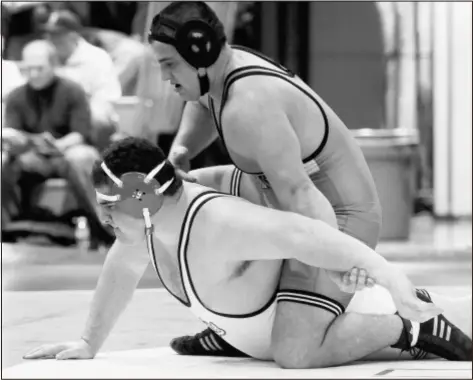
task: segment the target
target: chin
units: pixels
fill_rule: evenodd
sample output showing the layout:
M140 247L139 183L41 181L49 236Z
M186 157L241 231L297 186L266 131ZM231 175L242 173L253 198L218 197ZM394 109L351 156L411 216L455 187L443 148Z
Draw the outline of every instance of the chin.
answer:
M180 92L179 95L183 100L188 101L194 101L194 102L199 100L200 99L200 95L196 95L190 94L186 92Z

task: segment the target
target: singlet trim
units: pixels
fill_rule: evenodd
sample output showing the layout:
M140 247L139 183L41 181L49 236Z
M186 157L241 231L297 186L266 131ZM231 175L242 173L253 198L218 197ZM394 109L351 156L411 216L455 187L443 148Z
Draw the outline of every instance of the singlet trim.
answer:
M159 270L154 249L153 234L147 235L148 252L152 260L153 265L160 281L163 286L167 291L170 294L181 303L186 306L190 308L190 300L188 295L186 291L186 287L184 285L180 263L178 264L178 268L181 274L181 282L184 293L187 298L187 301L183 300L179 297L173 293L163 280Z
M276 288L274 293L267 303L257 310L253 312L244 314L228 314L215 311L209 308L203 303L198 294L191 278L189 264L187 258L187 250L190 236L194 220L197 214L205 204L214 199L231 195L213 191L209 191L201 194L195 198L189 207L183 222L181 233L184 234L187 229L186 241L180 240L179 249L179 263L181 263L181 258L184 263L186 270L188 281L194 296L201 306L213 314L227 318L249 318L261 314L271 306L276 299L278 289ZM215 195L202 200L191 213L189 211L198 199L205 194L215 194ZM183 278L183 273L181 270L181 277Z
M189 308L191 306L191 302L184 283L183 274L181 264L180 255L178 252L178 269L180 274L181 280L181 284L185 295L188 301L183 300L171 291L163 280L159 270L156 257L154 248L154 244L152 234L147 235L148 252L152 260L153 265L160 281L164 288L175 298L181 303ZM213 191L206 191L196 196L190 203L182 222L179 239L178 251L179 253L181 249L182 239L184 233L184 229L185 223L188 218L189 211L196 201L206 194L212 194L217 192Z
M318 107L324 120L324 135L317 149L307 157L302 160L304 164L316 158L324 148L327 142L329 133L329 127L328 118L325 111L319 101L306 90L299 85L290 80L295 75L281 65L247 48L236 47L237 49L242 50L255 55L264 60L279 67L283 72L270 68L255 65L238 68L229 73L224 82L224 86L222 95L222 99L218 116L216 114L214 104L212 99L209 95L209 106L215 125L230 158L234 165L244 172L251 175L263 175L263 172L249 172L245 171L236 165L235 161L231 157L230 153L227 149L221 125L223 111L227 98L229 89L232 84L239 79L249 76L256 75L263 75L276 77L282 79L291 84L301 91L313 101Z

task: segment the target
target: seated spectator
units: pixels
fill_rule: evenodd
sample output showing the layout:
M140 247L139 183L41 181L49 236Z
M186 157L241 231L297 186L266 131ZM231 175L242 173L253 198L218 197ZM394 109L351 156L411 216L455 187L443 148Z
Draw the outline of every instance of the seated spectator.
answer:
M53 11L43 26L47 38L56 48L60 62L58 70L59 75L74 80L82 86L88 95L92 118L93 132L99 148L101 149L108 145L109 139L116 127L117 117L112 103L121 97L121 88L117 73L111 58L107 52L87 42L80 34L82 27L78 18L75 14L67 10Z
M136 89L138 78L140 64L144 60L147 53L147 48L143 43L139 42L120 32L109 30L94 28L84 28L82 34L86 40L92 44L105 50L110 56L113 62L120 84L123 96L132 96L136 94Z
M90 110L84 90L73 81L56 75L57 56L54 47L46 41L39 40L30 43L23 49L23 68L28 82L12 91L6 101L6 127L2 132L2 144L11 157L5 161L2 156L2 167L7 166L9 176L2 176L2 220L2 224L18 217L21 212L29 209L32 192L38 185L47 179L60 177L67 180L83 213L89 219L92 233L95 239L107 243L112 242L112 236L101 224L96 211L95 194L89 178L94 161L99 157L98 151L92 146Z
M116 4L112 2L94 2L74 1L72 2L39 2L30 10L32 20L30 24L29 33L20 35L13 33L8 40L8 44L6 52L8 59L17 60L21 59L21 50L29 42L41 37L41 26L45 24L52 12L64 10L69 11L76 15L82 27L80 33L86 41L97 47L104 49L111 57L121 86L122 94L126 96L136 95L136 84L138 75L139 61L143 59L146 49L145 45L141 41L141 35L145 29L143 25L146 16L147 4L144 2L136 4ZM11 11L2 12L2 27L8 36L8 25L15 26L7 18ZM122 12L128 12L124 20ZM2 9L6 8L2 2ZM130 36L132 29L134 34Z

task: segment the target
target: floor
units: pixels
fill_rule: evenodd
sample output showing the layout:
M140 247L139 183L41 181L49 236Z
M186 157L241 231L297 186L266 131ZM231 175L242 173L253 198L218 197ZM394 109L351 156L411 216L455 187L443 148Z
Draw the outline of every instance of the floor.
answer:
M78 339L86 319L88 308L104 257L96 252L80 257L75 250L2 244L2 369L23 363L22 355L39 344ZM173 337L197 332L203 327L190 313L162 290L155 275L149 270L145 275L130 305L118 322L112 334L103 347L103 351L147 350L127 353L130 357L134 355L145 357L152 355L161 369L160 373L146 371L131 377L187 377L186 373L193 377L246 375L242 377L357 377L442 377L471 378L471 362L467 366L435 361L424 364L416 370L411 362L399 367L386 363L369 367L345 367L341 370L291 374L285 371L279 372L271 366L237 361L220 362L185 359L171 355L165 348ZM410 240L406 242L382 242L377 251L406 270L416 285L436 288L451 294L471 294L472 280L471 273L471 221L456 223L435 223L429 219L416 218ZM119 362L129 369L136 366L112 355L107 360ZM171 363L188 368L187 372L177 372ZM28 371L32 368L19 366L14 368ZM98 366L94 373L100 373ZM125 374L127 370L123 368L121 373ZM45 366L50 364L33 364ZM52 378L49 371L47 377Z

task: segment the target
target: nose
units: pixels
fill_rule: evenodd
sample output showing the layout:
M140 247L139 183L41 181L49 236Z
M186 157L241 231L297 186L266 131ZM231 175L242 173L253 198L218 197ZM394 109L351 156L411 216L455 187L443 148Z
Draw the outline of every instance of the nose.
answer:
M111 216L106 210L102 209L100 211L100 215L99 215L101 222L105 225L109 225L113 227L113 221Z
M169 69L165 68L161 68L161 78L163 82L166 82L171 80L171 74Z
M29 70L29 74L28 72L30 78L34 79L39 77L40 76L39 73L40 75L40 70L33 68Z

